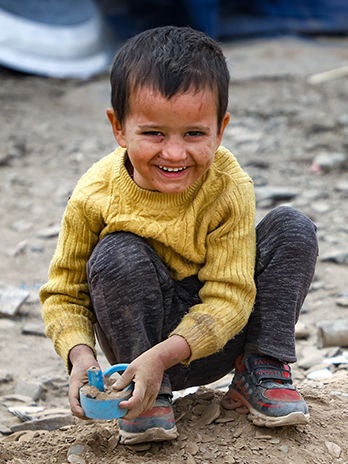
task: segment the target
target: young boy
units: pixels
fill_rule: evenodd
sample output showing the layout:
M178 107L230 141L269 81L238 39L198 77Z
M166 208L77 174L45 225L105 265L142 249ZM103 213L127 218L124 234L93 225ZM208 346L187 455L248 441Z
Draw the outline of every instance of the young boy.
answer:
M94 332L110 364L131 363L114 388L121 389L133 381L134 389L130 399L121 404L129 413L119 421L120 441L127 444L176 438L177 432L171 403L172 391L213 382L235 369L234 379L223 401L225 408L244 408L255 425L276 426L308 422L308 407L293 385L288 363L296 361L294 327L313 276L317 253L315 225L301 213L290 207L279 207L270 212L255 229L254 223L255 207L253 184L231 153L220 145L229 117L227 112L229 75L222 50L214 40L192 29L167 26L146 31L129 40L117 54L111 71L112 109L106 110L119 148L91 167L78 183L66 208L56 251L50 266L49 279L40 292L46 328L58 354L65 360L70 377L69 398L73 414L80 417L85 416L78 400L79 389L86 380L86 369L97 365Z

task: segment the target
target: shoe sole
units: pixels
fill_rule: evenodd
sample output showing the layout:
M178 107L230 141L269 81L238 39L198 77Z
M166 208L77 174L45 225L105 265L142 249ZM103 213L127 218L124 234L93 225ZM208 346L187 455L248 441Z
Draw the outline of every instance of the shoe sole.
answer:
M130 445L149 442L154 442L172 440L176 439L178 436L176 425L173 429L167 430L158 427L147 429L146 431L137 433L133 433L120 430L120 444Z
M238 392L234 390L230 390L229 394L229 398L235 403L232 407L226 409L239 409L239 412L242 413L248 414L248 418L254 425L259 426L271 428L284 426L295 425L308 424L310 419L309 413L304 413L299 411L290 413L284 416L269 416L260 412L253 408L247 400ZM226 407L228 405L222 401L222 405Z

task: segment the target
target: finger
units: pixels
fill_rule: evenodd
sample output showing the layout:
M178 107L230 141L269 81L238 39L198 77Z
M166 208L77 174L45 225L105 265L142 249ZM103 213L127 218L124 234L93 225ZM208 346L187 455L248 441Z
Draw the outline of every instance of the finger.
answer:
M133 381L134 377L134 373L132 369L128 368L123 372L123 373L116 381L112 386L113 389L117 390L121 390L125 388Z
M84 411L81 406L78 400L74 399L70 401L70 406L72 414L77 417L81 419L87 419L87 417L85 415Z

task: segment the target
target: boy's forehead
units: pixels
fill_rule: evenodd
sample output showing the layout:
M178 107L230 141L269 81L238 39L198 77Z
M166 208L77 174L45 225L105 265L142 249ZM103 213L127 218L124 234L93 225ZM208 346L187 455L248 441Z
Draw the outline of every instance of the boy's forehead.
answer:
M189 96L198 100L202 100L202 97L210 98L211 95L217 103L217 91L212 89L208 86L203 86L199 88L195 88L193 85L186 90L180 90L171 96L167 96L158 89L149 85L141 85L143 86L138 86L132 89L130 93L129 104L130 108L135 105L145 101L158 100L167 100L168 102L180 96L185 95Z

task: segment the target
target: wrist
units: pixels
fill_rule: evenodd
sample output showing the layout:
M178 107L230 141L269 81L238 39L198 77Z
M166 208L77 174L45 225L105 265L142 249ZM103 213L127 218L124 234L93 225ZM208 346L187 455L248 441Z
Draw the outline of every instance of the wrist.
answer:
M84 358L89 357L95 359L94 351L89 347L89 346L81 344L83 345L77 345L72 348L69 353L69 359L72 365L73 365L78 362L82 357Z
M166 340L157 345L159 349L159 356L164 366L165 370L188 359L191 355L191 350L189 345L186 340L182 337L178 335L172 335Z

